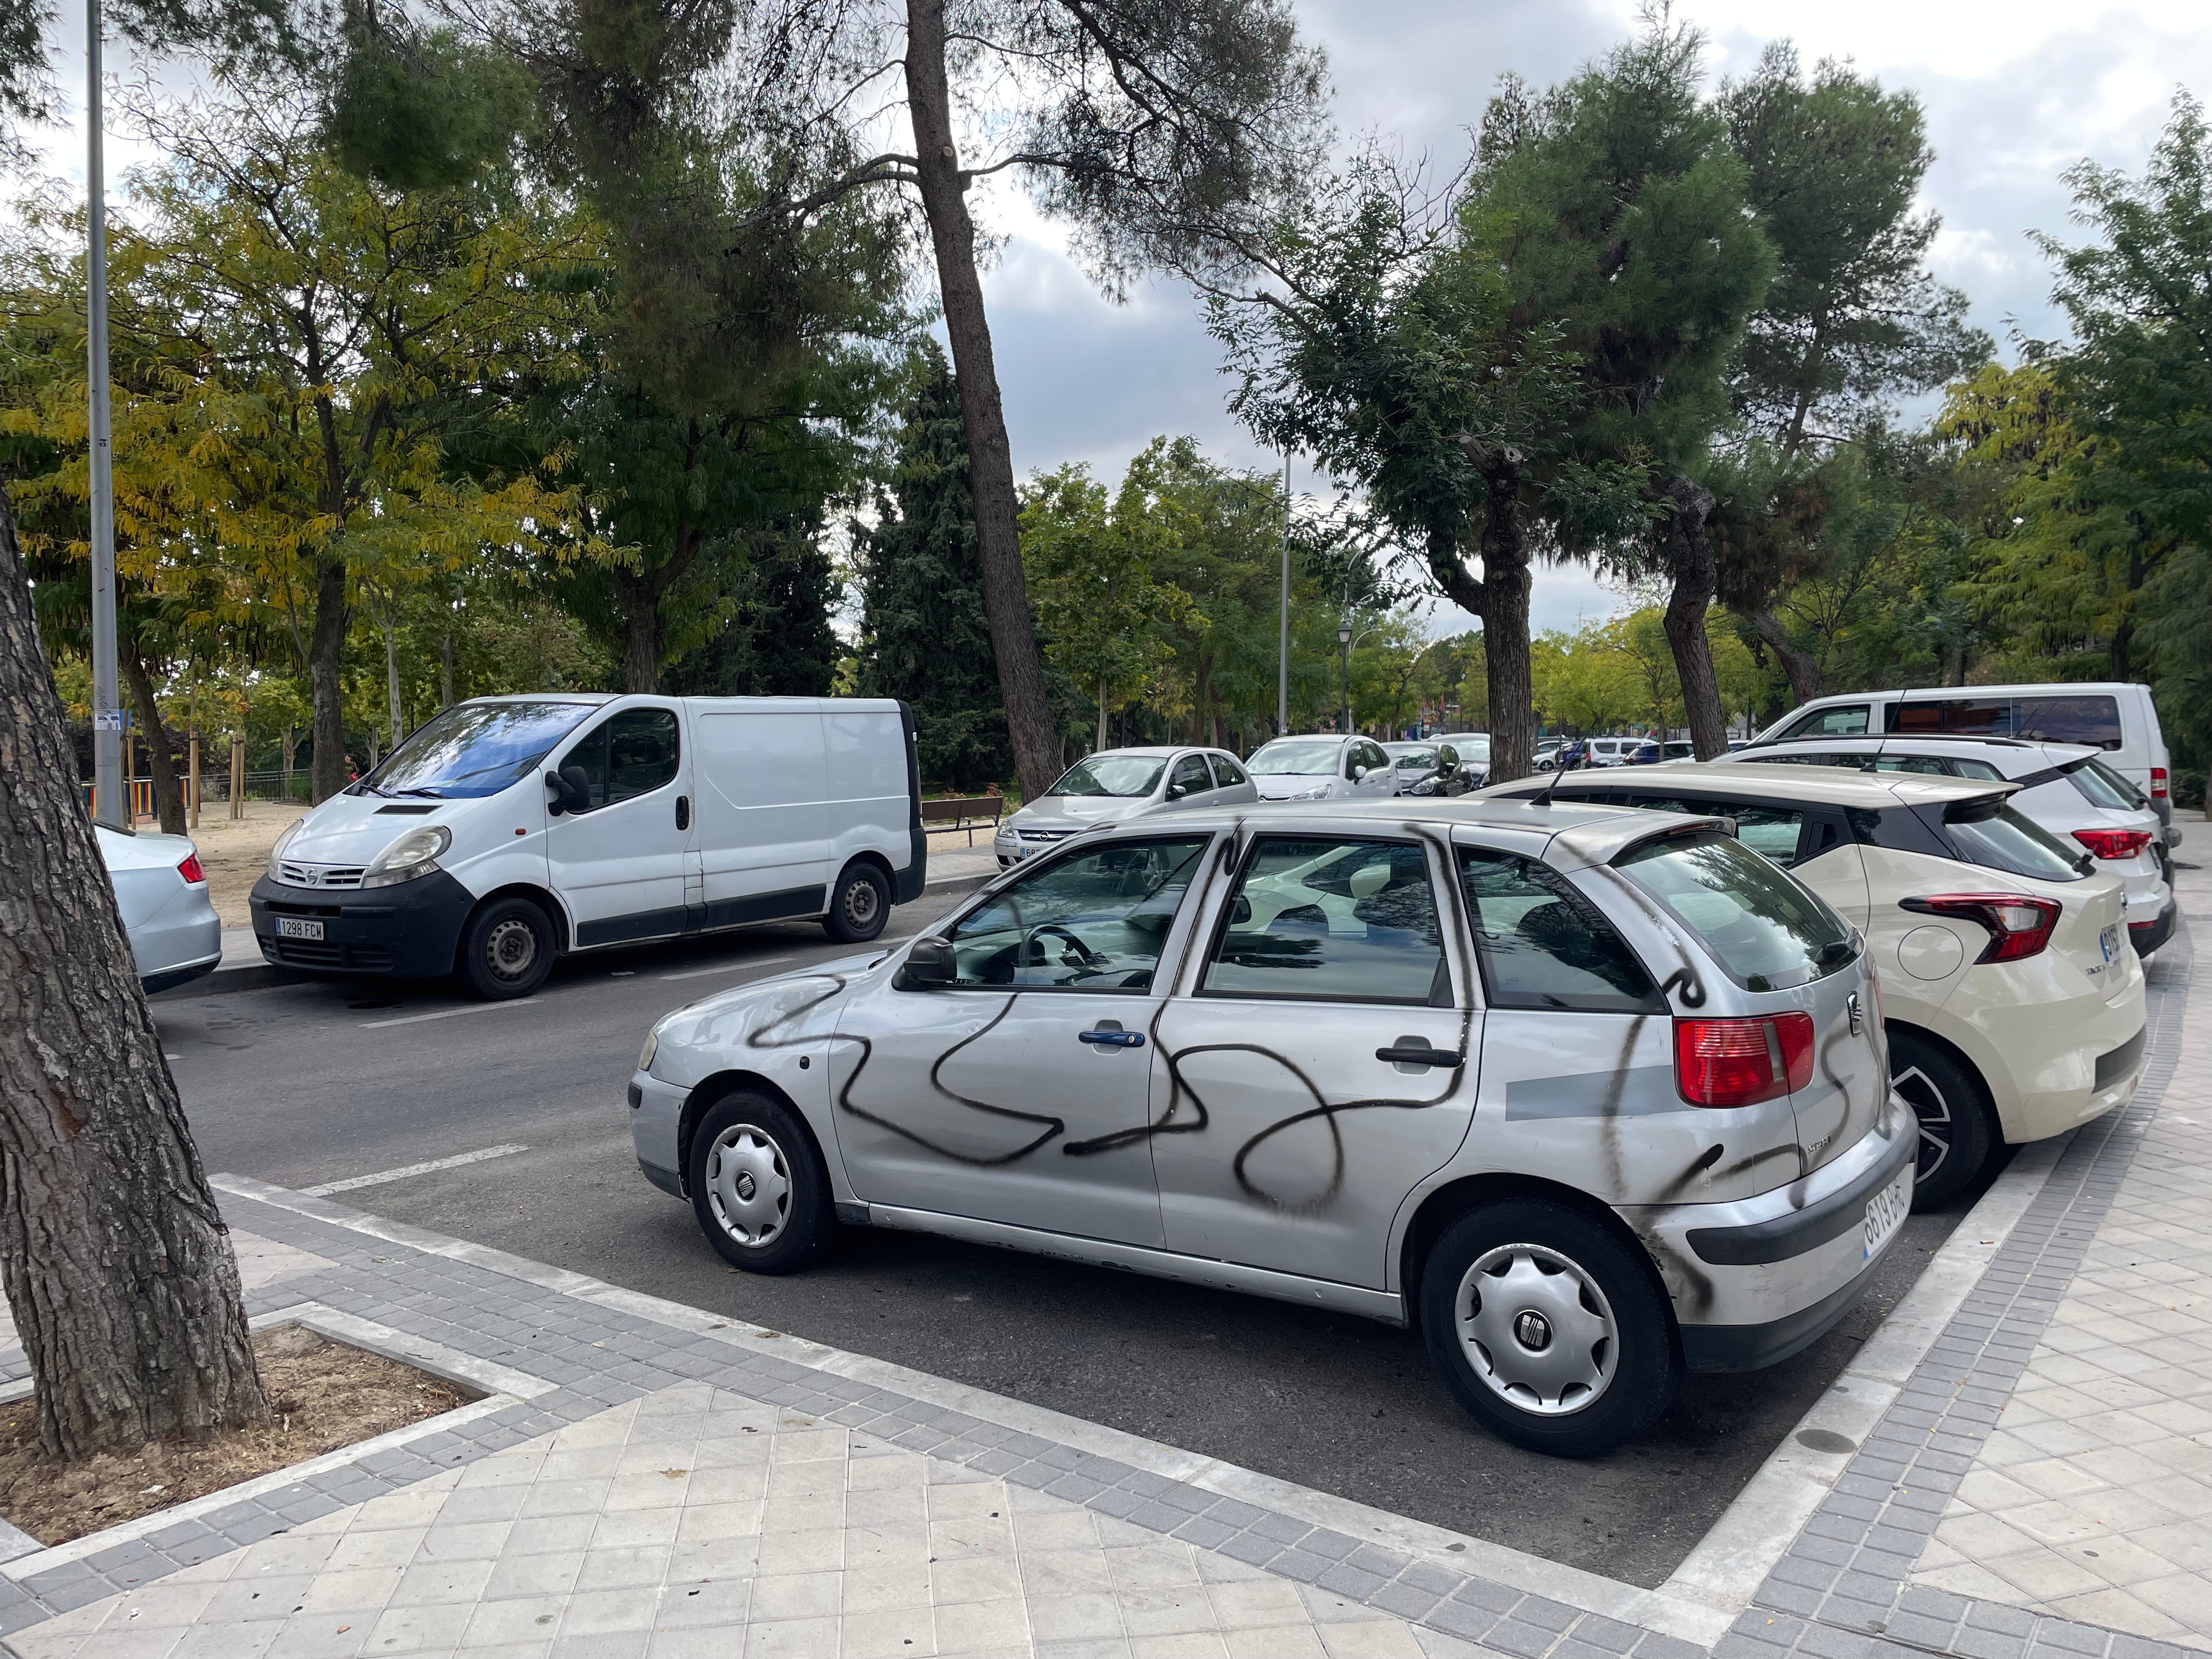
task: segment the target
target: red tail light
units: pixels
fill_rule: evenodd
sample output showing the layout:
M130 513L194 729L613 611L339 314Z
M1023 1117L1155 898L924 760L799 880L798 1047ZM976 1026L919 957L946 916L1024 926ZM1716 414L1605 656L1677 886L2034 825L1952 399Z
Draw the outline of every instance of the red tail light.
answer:
M1813 1070L1814 1029L1810 1017L1800 1012L1764 1017L1711 1019L1676 1018L1675 1050L1678 1090L1682 1098L1692 1105L1718 1108L1741 1107L1778 1098L1809 1083Z
M2009 894L1966 894L1900 900L1901 908L1913 912L1973 921L1988 930L1990 942L1976 961L1982 963L2017 960L2037 955L2046 947L2063 909L2060 903L2053 899Z
M2155 766L2149 769L2150 786L2149 793L2153 799L2162 799L2169 797L2168 773L2167 769Z
M179 872L187 884L199 884L206 883L207 878L196 852L188 854L177 867Z
M2149 844L2153 837L2149 832L2141 830L2077 830L2071 834L2099 860L2125 860L2136 856Z

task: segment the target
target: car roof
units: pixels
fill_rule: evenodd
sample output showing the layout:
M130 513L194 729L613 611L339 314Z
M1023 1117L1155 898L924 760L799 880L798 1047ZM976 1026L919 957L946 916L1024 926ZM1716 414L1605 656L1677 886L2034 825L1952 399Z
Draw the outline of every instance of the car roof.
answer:
M1878 753L1896 745L1899 752L1911 751L1942 755L1948 748L1960 751L1956 757L1984 759L1997 764L2015 763L2033 770L2047 764L2066 765L2105 753L2099 746L2031 738L1942 733L1887 733L1778 739L1749 745L1747 749L1761 752L1802 753L1812 752Z
M1608 787L1647 787L1670 781L1709 793L1747 797L1763 796L1822 805L1879 806L1901 802L1940 804L2014 791L2018 787L2008 781L1954 779L1905 773L1868 774L1855 769L1817 767L1778 768L1768 763L1729 760L1709 762L1663 762L1638 768L1628 777L1594 772L1583 775ZM1571 771L1562 781L1563 788L1576 775ZM1524 779L1505 787L1527 787Z
M1122 756L1149 757L1164 757L1189 751L1193 745L1134 745L1096 750L1082 758L1088 759Z
M1386 828L1423 826L1446 832L1457 828L1486 830L1543 838L1546 857L1570 866L1605 863L1626 846L1711 818L1573 799L1541 803L1483 798L1480 794L1444 800L1400 798L1203 808L1175 813L1170 823L1153 816L1122 820L1089 832L1087 837L1152 836L1173 830L1214 830L1246 824L1260 833L1278 823L1291 834L1310 833L1309 825L1344 823L1352 834L1365 824Z

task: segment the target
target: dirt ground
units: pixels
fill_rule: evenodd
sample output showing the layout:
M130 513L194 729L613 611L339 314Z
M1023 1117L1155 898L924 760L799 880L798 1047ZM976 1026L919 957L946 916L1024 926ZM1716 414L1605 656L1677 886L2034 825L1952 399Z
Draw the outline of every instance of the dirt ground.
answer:
M385 1433L465 1404L469 1397L448 1383L398 1362L331 1341L299 1326L264 1330L253 1338L260 1373L275 1415L268 1424L198 1443L159 1441L129 1456L101 1455L75 1465L50 1459L39 1441L35 1404L28 1400L0 1408L0 1516L46 1545L57 1545Z

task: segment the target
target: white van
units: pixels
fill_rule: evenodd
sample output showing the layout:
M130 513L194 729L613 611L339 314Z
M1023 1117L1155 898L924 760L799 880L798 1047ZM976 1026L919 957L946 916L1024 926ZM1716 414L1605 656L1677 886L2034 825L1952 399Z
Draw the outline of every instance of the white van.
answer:
M485 998L526 996L542 984L557 955L783 920L817 918L840 942L865 942L881 933L890 906L915 899L925 885L926 849L910 711L895 701L550 694L477 699L450 708L416 731L375 771L308 813L278 840L249 901L258 945L271 963L351 975L459 975Z
M1799 706L1759 735L1759 743L1804 738L1914 734L2016 738L2043 742L2087 745L2102 750L2105 763L2135 785L2158 813L2170 846L2180 840L2171 826L2170 757L2148 685L2112 683L2052 683L1867 691L1823 697Z

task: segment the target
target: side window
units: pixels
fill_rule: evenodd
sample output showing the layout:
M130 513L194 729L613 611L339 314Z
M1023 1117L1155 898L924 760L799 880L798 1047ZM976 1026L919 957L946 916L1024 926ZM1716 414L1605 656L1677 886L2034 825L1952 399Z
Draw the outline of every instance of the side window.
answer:
M1797 861L1805 817L1802 811L1767 806L1745 805L1717 805L1705 809L1732 816L1738 825L1737 841L1785 869Z
M1439 769L1445 772L1455 770L1460 764L1458 751L1449 744L1439 745L1437 752Z
M578 740L561 763L562 775L573 781L580 771L587 798L587 805L580 810L592 810L607 805L608 738L612 720L603 722Z
M677 716L671 709L637 708L617 713L608 723L606 802L611 804L656 791L674 781L678 770L679 742Z
M1236 761L1229 756L1216 752L1210 757L1218 787L1227 787L1240 786L1249 781L1247 775Z
M1949 763L1956 775L1964 778L1990 781L2002 781L2002 775L1997 769L1987 762L1970 759L1956 759Z
M1664 1006L1648 972L1596 906L1551 869L1515 854L1463 848L1459 854L1461 880L1474 921L1477 956L1489 1005L1494 1007L1626 1013L1662 1012Z
M1340 771L1343 777L1348 780L1352 778L1355 771L1364 764L1364 756L1358 744L1346 744L1343 750L1340 766Z
M1425 854L1419 845L1360 840L1270 836L1257 839L1231 900L1227 921L1206 964L1200 994L1449 1006L1450 990L1435 899Z
M1865 705L1840 705L1816 710L1792 724L1780 736L1786 738L1864 735L1869 730L1869 707Z
M2014 709L2011 699L1986 697L1900 702L1891 711L1890 731L1920 734L1946 732L1982 736L2012 736Z
M1177 798L1210 791L1213 787L1205 758L1198 755L1188 755L1177 762L1170 775L1169 787L1170 796Z
M1142 991L1150 988L1166 935L1211 838L1201 836L1109 842L1079 855L1055 860L1010 884L951 930L959 985Z
M1905 754L1881 756L1876 761L1875 768L1877 771L1941 776L1951 775L1950 765L1966 765L1973 763L1947 763L1942 759L1933 756ZM1978 775L1969 772L1958 775L1971 776ZM1992 770L1988 775L1996 775Z
M2111 696L2088 696L2021 697L2017 704L2016 735L2051 742L2078 744L2116 750L2124 744L2117 701Z

